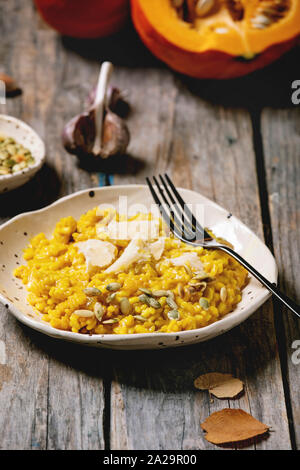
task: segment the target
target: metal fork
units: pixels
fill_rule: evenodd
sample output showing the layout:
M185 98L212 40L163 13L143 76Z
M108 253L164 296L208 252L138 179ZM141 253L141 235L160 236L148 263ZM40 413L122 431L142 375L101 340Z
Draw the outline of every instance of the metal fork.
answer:
M148 177L146 180L154 200L158 207L163 218L168 225L175 236L182 241L193 246L201 246L207 249L218 249L227 253L238 261L242 265L259 281L288 308L300 318L300 306L279 290L275 283L270 282L243 258L230 247L215 240L201 225L191 211L175 187L169 176L166 173L164 177L159 174L160 184L155 176L153 179L157 190Z

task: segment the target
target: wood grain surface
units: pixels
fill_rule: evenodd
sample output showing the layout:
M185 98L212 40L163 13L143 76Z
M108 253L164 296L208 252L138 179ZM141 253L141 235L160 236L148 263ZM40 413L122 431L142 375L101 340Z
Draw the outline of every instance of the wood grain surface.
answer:
M32 125L46 142L47 152L46 164L36 177L22 188L0 196L1 222L19 213L43 207L61 196L84 188L107 184L143 183L146 176L167 171L178 185L198 191L221 205L248 225L274 250L279 268L281 285L285 291L299 301L299 251L300 205L298 185L299 174L300 125L299 110L291 105L291 80L299 78L299 48L266 70L238 80L221 82L192 80L173 73L151 56L141 43L130 25L116 36L102 40L86 41L62 38L41 21L31 2L19 0L0 1L0 70L14 76L23 90L22 95L7 101L0 111L20 118ZM19 324L4 307L0 308L0 449L212 449L217 448L205 440L200 425L211 413L226 407L240 407L271 427L270 437L247 447L251 449L287 449L300 447L299 366L292 362L293 342L300 339L299 320L270 300L242 325L218 338L195 346L159 351L105 351L90 349L48 338ZM89 90L96 83L100 62L110 59L115 65L113 82L126 92L132 108L128 121L132 137L127 155L112 159L94 168L79 165L75 157L66 153L61 145L61 134L64 124L82 109ZM245 381L245 393L237 400L211 400L208 393L193 389L193 380L199 375L210 371L229 372Z

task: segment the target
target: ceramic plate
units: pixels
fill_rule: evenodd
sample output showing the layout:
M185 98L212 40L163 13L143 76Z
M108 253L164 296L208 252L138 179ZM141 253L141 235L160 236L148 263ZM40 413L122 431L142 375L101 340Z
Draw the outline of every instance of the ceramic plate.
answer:
M45 146L43 142L36 132L32 128L22 121L11 116L0 114L0 134L2 134L15 139L19 143L30 150L35 160L34 164L20 171L13 174L4 175L0 175L0 193L6 192L16 188L28 182L36 173L41 167L45 159Z
M99 188L95 188L78 192L63 198L51 205L38 211L21 214L0 227L0 299L13 315L24 324L45 334L57 338L88 345L118 349L156 349L191 344L208 340L229 330L245 320L267 300L270 295L269 291L252 277L243 291L242 301L238 304L235 310L213 324L199 329L174 333L160 333L117 335L95 335L89 336L55 329L47 323L42 321L39 316L26 301L26 289L19 280L14 278L12 274L15 267L23 263L22 251L30 238L40 232L44 232L49 237L56 223L60 218L71 215L77 218L83 213L100 204L112 204L118 208L119 196L127 196L129 204L141 202L150 210L153 203L151 196L147 187L143 185L124 185ZM217 236L227 239L243 257L272 282L277 282L277 268L274 258L269 250L257 236L241 222L221 207L197 193L186 189L179 189L187 203L202 205L205 226L210 227Z

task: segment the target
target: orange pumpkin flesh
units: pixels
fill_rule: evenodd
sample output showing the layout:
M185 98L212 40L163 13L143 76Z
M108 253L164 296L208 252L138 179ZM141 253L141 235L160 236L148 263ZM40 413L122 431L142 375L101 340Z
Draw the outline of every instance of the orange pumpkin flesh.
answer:
M300 0L215 0L213 8L204 16L191 19L187 17L182 18L178 9L174 8L172 0L131 0L133 22L141 38L148 48L160 59L179 72L198 78L231 78L241 76L263 67L277 59L294 45L300 33ZM235 15L234 9L238 4L242 9L242 15ZM187 0L187 2L195 3L195 0Z

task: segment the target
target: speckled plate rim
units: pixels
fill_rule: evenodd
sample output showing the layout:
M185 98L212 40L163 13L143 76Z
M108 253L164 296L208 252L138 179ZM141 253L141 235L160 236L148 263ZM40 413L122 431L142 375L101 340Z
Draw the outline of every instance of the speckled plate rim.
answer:
M20 128L32 136L35 141L38 150L32 154L36 161L34 164L19 171L15 173L6 175L0 175L0 183L1 187L5 182L10 182L23 179L27 181L36 174L43 164L45 160L45 145L42 139L32 127L23 121L15 117L8 115L4 114L0 114L0 124L2 120L3 121L16 125L16 127ZM15 134L11 137L16 138Z
M210 339L224 333L243 322L263 304L271 295L268 290L258 283L251 275L250 282L254 282L259 293L255 299L251 297L248 307L241 310L236 309L211 325L197 329L172 333L129 334L125 335L102 334L89 336L53 328L46 322L29 317L20 311L13 302L0 292L0 300L19 321L33 329L52 337L86 345L116 349L157 349L197 343ZM218 211L224 218L242 229L244 233L249 235L265 253L265 259L261 266L254 266L263 272L264 266L268 265L268 277L271 282L277 282L278 270L273 255L263 242L242 222L220 206L196 192L182 188L179 189L183 192L183 197L187 198L189 194L192 199L196 198L207 207ZM42 214L55 207L62 205L71 199L92 195L100 194L104 191L110 191L116 195L126 195L127 190L148 191L147 185L117 185L105 187L86 189L61 198L52 204L39 210L23 213L0 226L0 235L6 227L11 226L18 221L38 214ZM99 204L89 204L86 210ZM251 294L250 290L247 294Z

